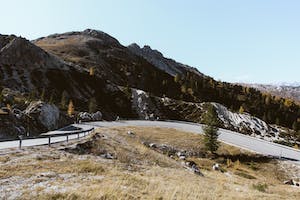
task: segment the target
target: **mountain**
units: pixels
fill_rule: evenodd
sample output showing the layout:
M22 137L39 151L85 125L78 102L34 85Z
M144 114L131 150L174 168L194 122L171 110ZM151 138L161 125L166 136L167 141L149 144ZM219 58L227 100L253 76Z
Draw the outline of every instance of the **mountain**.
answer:
M201 116L205 109L204 102L214 102L218 105L226 106L229 112L249 113L250 117L238 116L245 121L241 123L232 122L232 115L226 115L229 120L224 120L222 126L238 131L242 125L245 133L250 134L262 131L264 135L273 134L270 125L260 127L260 123L275 124L285 127L292 128L300 116L300 106L294 102L283 98L277 98L262 93L256 89L224 82L216 81L212 78L203 74L196 69L164 57L158 50L152 50L148 45L141 48L135 44L126 47L120 44L118 40L101 31L88 29L83 31L56 34L30 41L20 37L3 35L0 36L0 87L5 98L0 101L2 107L12 104L12 109L17 109L26 115L26 110L35 110L28 108L31 102L41 100L46 103L56 105L60 110L60 116L67 116L67 105L69 101L73 102L76 112L94 110L101 110L104 120L112 120L119 116L123 118L156 119L156 118L194 121L201 122ZM18 130L23 130L28 128L23 120L18 126ZM4 116L5 120L0 121L0 126L4 128L6 121L13 121ZM264 122L253 123L259 119ZM216 107L224 111L223 107L217 106ZM2 91L8 91L12 91L8 94ZM45 105L45 109L52 106ZM68 119L74 121L75 117ZM44 105L39 103L33 105ZM11 111L11 115L16 115ZM29 118L34 118L32 114ZM259 128L251 127L253 125Z
M279 85L273 84L275 85L269 84L246 84L242 83L241 85L255 88L263 92L264 93L269 93L275 96L279 96L284 98L288 98L300 103L300 85L299 83L289 84L277 84Z
M66 61L79 65L88 70L92 68L95 72L96 76L104 80L108 80L109 82L117 85L128 86L145 90L153 93L159 95L163 92L160 84L164 81L168 82L168 96L173 96L178 95L171 92L173 91L177 91L180 86L173 81L173 77L166 73L158 69L141 57L136 55L123 46L115 39L103 32L89 29L81 32L73 32L61 34L57 34L35 40L34 43L46 51L59 57ZM152 80L156 80L157 84L152 84Z
M176 76L177 74L181 75L185 75L190 72L196 74L200 76L205 76L201 73L195 68L179 63L172 59L166 58L164 57L162 53L156 50L152 50L150 46L146 45L142 48L135 43L134 43L130 45L129 44L128 49L137 55L138 55L144 58L149 62L158 68L164 71L173 76Z

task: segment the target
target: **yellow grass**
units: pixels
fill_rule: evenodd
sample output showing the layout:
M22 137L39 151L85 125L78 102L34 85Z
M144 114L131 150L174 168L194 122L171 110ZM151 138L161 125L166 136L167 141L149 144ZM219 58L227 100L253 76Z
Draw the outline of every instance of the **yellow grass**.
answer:
M196 161L205 177L198 176L182 167L181 163L142 144L143 141L170 145L183 150L194 150L203 151L202 136L175 130L174 129L133 127L123 127L121 128L106 128L98 129L98 134L106 136L95 141L92 149L93 155L80 155L68 153L62 150L58 150L59 145L48 147L37 147L26 150L20 154L16 153L0 156L0 179L9 179L13 177L21 177L18 179L32 179L37 185L47 181L47 186L41 185L37 187L23 186L21 199L127 199L257 199L299 199L300 189L281 184L283 175L275 161L256 163L250 163L239 161L228 161L222 157L214 159L193 157L188 159ZM222 144L218 154L238 155L246 152L234 147ZM227 173L223 173L211 170L211 165L223 159L225 161L221 166ZM101 158L96 153L104 150L113 154L118 159L109 160ZM36 175L44 172L53 172L58 175L50 179L42 179ZM126 134L129 130L133 132L133 137ZM32 155L38 153L38 157ZM57 188L51 190L51 187Z

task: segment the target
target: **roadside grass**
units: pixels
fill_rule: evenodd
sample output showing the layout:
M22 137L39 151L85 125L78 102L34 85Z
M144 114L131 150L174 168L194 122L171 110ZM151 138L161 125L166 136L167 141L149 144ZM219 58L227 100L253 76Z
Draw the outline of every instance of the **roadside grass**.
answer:
M282 184L282 180L285 176L274 160L266 160L250 152L244 151L226 144L222 144L215 159L207 156L202 144L203 136L172 129L141 127L120 127L116 128L101 128L86 141L94 141L89 145L80 145L89 149L80 149L79 153L70 153L58 145L50 148L46 147L37 147L22 151L22 156L9 154L7 159L0 155L0 161L6 161L0 163L0 180L16 177L20 180L32 179L36 187L28 186L23 189L21 199L41 199L45 200L60 199L74 200L79 199L201 199L297 199L300 195L300 190ZM181 162L171 158L144 145L145 141L158 144L165 144L173 146L177 149L198 152L193 156L186 159L196 162L205 177L198 176L182 167ZM37 177L38 173L53 172L58 175L50 179ZM225 172L213 171L211 166L216 162L220 163ZM101 153L111 153L116 157L110 160L101 158ZM127 135L129 130L135 134ZM93 137L101 134L104 137Z

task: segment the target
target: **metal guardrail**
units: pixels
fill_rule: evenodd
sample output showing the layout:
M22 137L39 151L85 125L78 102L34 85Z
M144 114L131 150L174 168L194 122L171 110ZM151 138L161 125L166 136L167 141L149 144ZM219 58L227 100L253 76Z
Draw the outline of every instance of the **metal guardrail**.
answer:
M2 142L10 142L19 141L19 145L18 146L21 150L23 142L24 141L28 140L43 139L48 138L48 143L44 144L44 145L48 144L49 147L50 145L55 143L60 142L66 141L67 143L69 140L71 135L72 136L77 135L77 139L84 137L88 135L94 131L94 128L90 128L92 129L73 131L69 131L65 133L46 135L42 135L30 137L25 137L27 138L20 137L17 139L8 139L0 140L0 144ZM66 136L65 140L54 141L50 139L54 139L58 137L63 137ZM83 136L79 136L82 134L83 134ZM71 138L74 139L76 138Z

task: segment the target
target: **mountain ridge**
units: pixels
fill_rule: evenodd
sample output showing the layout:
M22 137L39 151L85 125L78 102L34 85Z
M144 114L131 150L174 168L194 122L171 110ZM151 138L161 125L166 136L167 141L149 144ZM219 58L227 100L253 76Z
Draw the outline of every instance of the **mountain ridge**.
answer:
M90 102L96 102L95 108L102 111L104 119L111 120L119 116L125 118L143 118L147 115L140 115L139 104L147 98L136 98L134 93L135 89L145 91L149 99L157 99L153 104L154 108L147 111L149 116L153 114L164 119L188 119L199 122L201 110L192 110L201 102L216 102L224 105L232 111L237 111L241 110L272 124L277 123L282 126L292 128L293 123L300 117L299 106L285 99L278 99L265 95L253 88L244 87L224 82L216 81L212 78L203 74L196 69L164 57L162 53L147 46L141 48L136 45L124 46L116 39L101 31L88 29L81 32L77 31L51 35L30 41L13 36L0 36L0 44L6 45L14 38L22 42L13 48L9 46L2 51L3 47L1 46L0 58L4 57L0 62L0 77L8 76L0 82L2 88L8 87L26 93L25 96L31 96L29 88L33 88L35 94L33 99L38 100L42 95L47 90L44 99L49 100L54 95L54 103L60 107L64 94L68 94L65 99L72 100L78 111L88 111ZM167 106L159 101L164 98L174 99L173 103ZM20 77L29 74L24 80ZM28 86L28 79L33 87ZM181 105L181 102L190 102ZM16 59L13 55L19 55ZM180 108L180 112L175 111ZM5 49L13 49L8 51Z

